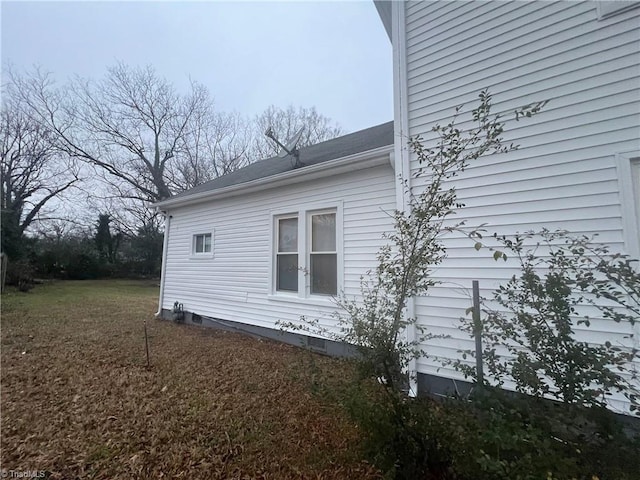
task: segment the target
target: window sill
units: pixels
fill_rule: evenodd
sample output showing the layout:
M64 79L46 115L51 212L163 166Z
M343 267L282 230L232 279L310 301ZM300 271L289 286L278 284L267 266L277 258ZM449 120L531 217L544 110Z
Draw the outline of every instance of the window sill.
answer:
M336 309L339 308L335 301L333 296L322 296L300 297L295 295L279 294L271 294L267 296L268 300L272 301L293 303L325 307L332 307Z
M210 260L214 258L214 255L212 254L206 253L208 254L191 254L189 257L190 260Z

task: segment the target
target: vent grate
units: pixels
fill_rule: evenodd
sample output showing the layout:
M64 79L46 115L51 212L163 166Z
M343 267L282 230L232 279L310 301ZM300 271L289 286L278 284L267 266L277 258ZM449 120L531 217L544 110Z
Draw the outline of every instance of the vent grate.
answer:
M326 340L321 338L314 337L308 336L307 339L307 346L308 346L315 349L326 350Z

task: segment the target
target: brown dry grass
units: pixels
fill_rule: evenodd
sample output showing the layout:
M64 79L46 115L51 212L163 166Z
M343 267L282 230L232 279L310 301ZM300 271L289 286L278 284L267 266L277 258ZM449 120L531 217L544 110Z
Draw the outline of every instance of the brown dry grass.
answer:
M41 471L55 479L182 478L285 479L289 478L366 479L380 476L358 456L358 434L340 407L313 394L307 367L312 363L315 376L348 377L348 367L339 361L310 354L297 348L210 329L183 326L153 319L157 298L156 284L130 281L58 282L42 286L28 294L12 292L2 295L1 450L2 469ZM147 370L144 352L143 321L147 319L152 367Z

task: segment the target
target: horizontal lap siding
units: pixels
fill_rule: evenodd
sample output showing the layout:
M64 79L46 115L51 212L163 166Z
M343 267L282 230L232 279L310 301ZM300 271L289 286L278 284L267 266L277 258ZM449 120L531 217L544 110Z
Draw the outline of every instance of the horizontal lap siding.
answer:
M382 233L390 229L393 222L389 215L395 207L394 175L390 167L382 166L339 176L176 209L169 212L172 216L167 250L164 301L163 308L171 308L175 301L183 302L185 310L212 317L276 329L276 321L299 321L301 315L320 318L327 327L332 325L330 315L336 308L273 300L267 298L272 256L270 251L271 225L271 214L297 210L303 204L331 205L341 200L343 207L344 268L344 286L346 295L356 295L359 291L359 277L375 265L375 255L383 242ZM191 238L193 234L214 229L214 257L209 259L190 259Z
M517 107L536 101L550 101L539 116L507 124L504 140L520 145L519 151L478 160L455 183L460 199L466 206L455 217L472 225L486 224L487 233L511 234L544 227L567 229L576 234L599 234L597 238L618 250L623 249L622 215L614 154L638 150L640 141L640 8L598 22L595 2L412 2L405 4L409 135L421 135L427 145L433 140L432 125L448 123L455 107L464 104L463 112L474 108L480 91L488 87L493 95L493 109L509 118ZM480 280L484 297L516 271L515 261L494 262L488 250L475 251L470 241L457 234L446 240L449 258L437 269L436 276L445 282L426 298L417 298L416 311L421 323L451 338L434 340L427 347L434 355L456 359L458 350L474 346L468 337L456 327L470 303L471 280ZM619 339L631 330L602 320L578 334L585 340ZM419 371L456 377L456 373L428 359L418 362ZM414 173L420 168L414 155L410 164ZM420 190L420 178L414 185Z

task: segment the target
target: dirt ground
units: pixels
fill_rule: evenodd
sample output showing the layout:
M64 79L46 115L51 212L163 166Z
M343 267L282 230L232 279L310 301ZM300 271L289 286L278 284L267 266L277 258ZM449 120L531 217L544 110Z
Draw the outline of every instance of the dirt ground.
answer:
M357 431L340 406L313 392L313 376L347 378L349 365L290 346L210 329L184 326L154 319L157 302L157 283L130 281L87 281L83 282L58 282L42 285L28 293L9 292L2 295L0 404L1 410L1 466L5 471L32 472L51 479L191 478L196 479L365 479L380 478L374 469L361 460ZM144 322L148 328L151 368L145 365Z

